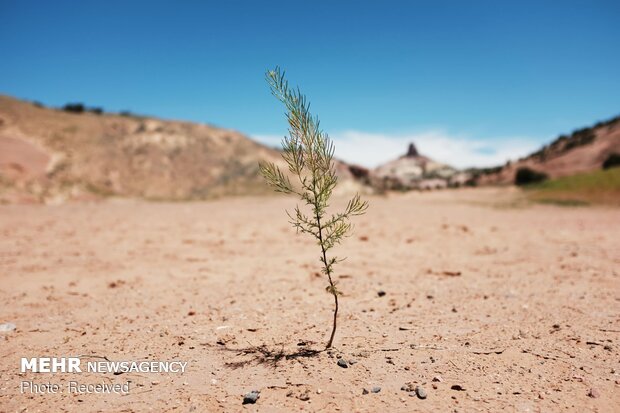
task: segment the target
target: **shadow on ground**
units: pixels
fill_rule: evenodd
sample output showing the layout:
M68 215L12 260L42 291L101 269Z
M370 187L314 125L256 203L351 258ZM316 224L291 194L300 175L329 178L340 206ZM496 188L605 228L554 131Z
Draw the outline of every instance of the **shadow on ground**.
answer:
M241 348L234 348L223 345L218 346L219 351L226 351L235 353L239 356L249 356L243 360L225 363L226 366L235 369L244 367L250 365L267 365L275 368L281 360L296 360L303 363L302 360L319 356L325 350L319 350L308 348L305 342L302 347L294 351L286 351L283 344L280 348L271 348L266 345L252 346Z

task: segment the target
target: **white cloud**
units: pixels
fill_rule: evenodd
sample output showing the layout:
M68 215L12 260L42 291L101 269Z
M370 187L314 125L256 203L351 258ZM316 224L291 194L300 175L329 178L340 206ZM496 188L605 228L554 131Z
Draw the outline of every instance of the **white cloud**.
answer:
M330 134L336 146L336 157L345 161L369 167L375 167L385 162L392 160L405 153L410 142L414 142L419 152L437 161L459 168L496 166L528 154L536 150L542 146L539 140L525 137L501 138L483 141L462 136L452 136L440 130L431 130L426 132L396 135L369 133L354 131L347 131ZM270 135L253 135L254 139L270 146L279 147L282 137Z

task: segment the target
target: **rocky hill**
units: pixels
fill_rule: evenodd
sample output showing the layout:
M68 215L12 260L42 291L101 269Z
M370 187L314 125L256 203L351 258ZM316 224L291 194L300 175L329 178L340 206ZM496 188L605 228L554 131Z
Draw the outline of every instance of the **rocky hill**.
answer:
M172 200L204 199L227 195L251 195L272 193L258 173L258 161L266 160L282 164L279 152L253 141L237 132L208 125L176 121L169 121L125 114L102 114L100 109L84 111L80 107L68 106L65 110L44 108L40 105L0 95L0 202L33 202L58 203L70 200L96 199L108 196L137 197L149 199ZM347 164L337 162L337 170L341 179L340 191L350 191L361 188Z
M449 186L458 186L464 183L467 177L454 168L440 163L418 153L414 143L410 143L406 154L394 160L384 164L376 168L370 172L370 181L372 186L380 190L400 190L423 189L436 189L445 188Z
M525 168L544 174L551 178L557 178L600 169L607 158L613 153L620 153L620 116L604 122L600 122L590 127L577 130L570 135L562 135L548 145L526 157L499 167L473 171L476 176L476 181L478 185L499 184L514 184L517 170Z

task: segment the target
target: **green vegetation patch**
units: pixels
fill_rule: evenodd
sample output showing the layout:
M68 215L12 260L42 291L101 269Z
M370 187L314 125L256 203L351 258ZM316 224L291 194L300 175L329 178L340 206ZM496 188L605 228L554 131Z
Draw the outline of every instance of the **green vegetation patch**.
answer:
M548 203L566 206L571 206L591 204L611 204L620 206L620 168L612 168L610 169L578 174L529 185L525 187L528 198L537 202Z

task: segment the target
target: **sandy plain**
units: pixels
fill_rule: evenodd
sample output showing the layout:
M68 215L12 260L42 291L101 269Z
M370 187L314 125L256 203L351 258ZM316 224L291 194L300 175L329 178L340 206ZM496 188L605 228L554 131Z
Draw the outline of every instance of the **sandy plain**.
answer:
M620 411L620 210L602 207L565 207L516 203L514 190L486 189L371 196L369 214L356 220L355 233L334 251L348 258L335 269L343 295L334 351L320 353L330 330L332 302L319 271L317 245L306 236L294 233L284 213L296 200L282 197L235 198L193 203L153 203L123 200L53 206L29 205L0 205L0 323L15 323L16 330L0 333L0 412L90 411L261 412L473 412ZM20 357L79 356L86 360L187 360L186 373L69 374L20 373ZM21 394L21 381L66 385L74 379L82 383L130 383L130 394ZM243 394L258 389L261 396L255 404L242 405ZM421 386L428 396L423 400L400 388ZM338 357L353 363L347 369L337 365ZM379 393L361 394L378 386Z

